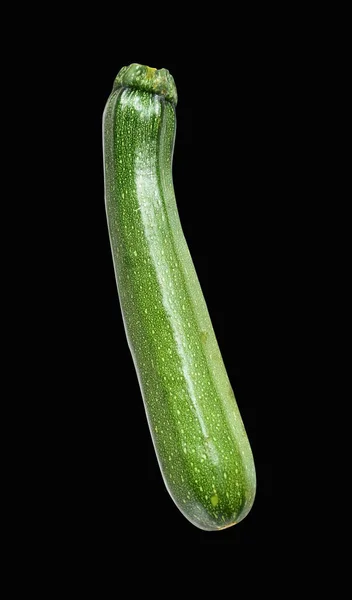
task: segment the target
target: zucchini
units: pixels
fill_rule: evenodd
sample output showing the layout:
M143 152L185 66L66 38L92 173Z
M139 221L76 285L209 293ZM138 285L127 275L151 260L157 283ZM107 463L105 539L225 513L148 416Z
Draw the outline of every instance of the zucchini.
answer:
M256 485L255 469L251 449L220 352L197 276L182 229L175 200L172 177L172 163L175 136L177 93L173 78L166 68L158 70L137 64L120 69L106 105L103 118L104 172L106 213L119 299L127 338L138 378L155 451L166 487L181 513L193 524L203 530L218 530L236 524L247 515L254 501Z

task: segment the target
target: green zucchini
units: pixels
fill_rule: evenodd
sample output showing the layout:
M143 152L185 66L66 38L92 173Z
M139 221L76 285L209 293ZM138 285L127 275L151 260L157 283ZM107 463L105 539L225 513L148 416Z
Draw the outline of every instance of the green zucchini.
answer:
M127 338L138 378L155 451L166 487L181 513L194 525L204 530L218 530L236 524L247 515L254 501L256 485L255 469L251 449L220 352L203 295L182 229L177 209L172 178L172 164L175 135L177 92L173 78L167 69L156 70L139 64L133 64L119 71L106 105L103 118L104 172L106 213L119 299Z

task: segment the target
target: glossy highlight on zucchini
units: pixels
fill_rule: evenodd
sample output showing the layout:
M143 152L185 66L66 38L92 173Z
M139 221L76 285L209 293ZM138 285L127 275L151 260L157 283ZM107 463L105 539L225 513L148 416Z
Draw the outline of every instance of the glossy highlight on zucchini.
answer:
M239 522L249 513L255 497L256 478L252 452L220 352L205 301L179 219L172 179L172 165L176 126L177 91L173 78L166 68L159 70L137 64L122 68L117 76L103 115L103 137L106 214L119 299L127 338L138 378L154 447L165 485L181 513L193 524L203 530L220 530Z

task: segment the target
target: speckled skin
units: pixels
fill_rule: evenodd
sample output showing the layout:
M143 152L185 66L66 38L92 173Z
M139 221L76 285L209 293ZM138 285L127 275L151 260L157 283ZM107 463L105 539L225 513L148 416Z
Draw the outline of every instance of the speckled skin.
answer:
M235 524L247 515L254 501L256 485L255 467L249 443L219 349L202 292L179 220L172 180L172 162L175 132L175 107L177 96L174 81L166 70L156 71L140 65L132 65L119 73L104 112L104 154L106 211L119 297L127 338L137 373L156 454L167 489L181 512L196 526L205 530L218 530Z

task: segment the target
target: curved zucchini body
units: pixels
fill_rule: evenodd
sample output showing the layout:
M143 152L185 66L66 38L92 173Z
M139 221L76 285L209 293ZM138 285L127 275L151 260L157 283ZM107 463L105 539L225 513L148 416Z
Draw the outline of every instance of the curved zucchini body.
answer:
M120 70L104 112L104 154L106 211L117 285L126 334L138 377L150 430L163 479L172 498L185 517L200 529L216 530L231 526L244 518L251 508L255 497L256 479L252 452L218 346L206 305L179 219L172 181L172 164L176 122L175 113L177 94L173 78L166 69L157 70L135 64Z

